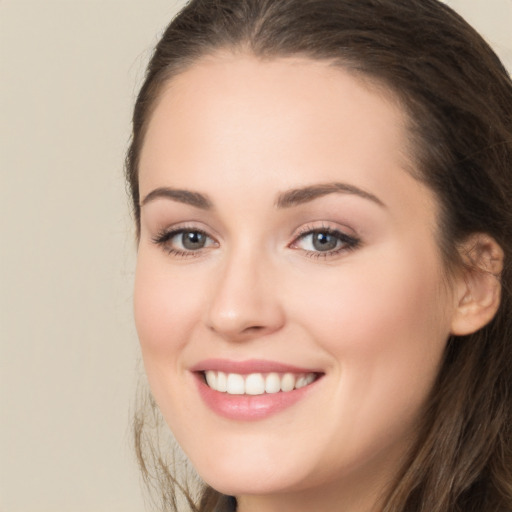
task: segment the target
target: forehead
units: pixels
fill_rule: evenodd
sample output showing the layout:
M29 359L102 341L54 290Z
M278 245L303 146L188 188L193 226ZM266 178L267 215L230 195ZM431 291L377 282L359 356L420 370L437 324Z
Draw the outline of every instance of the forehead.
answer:
M268 133L271 129L275 134L284 129L291 136L313 125L318 135L327 139L347 137L347 133L337 133L345 119L355 125L362 120L368 138L377 133L381 142L402 147L407 140L407 117L395 95L380 83L362 75L358 75L328 61L320 61L295 57L263 60L251 55L221 52L203 58L170 80L162 87L150 120L146 137L154 136L156 132L166 131L169 136L187 135L193 129L195 138L202 133L211 139L221 125L226 128L229 122L233 128L241 126L253 128L253 136L262 125ZM326 128L318 132L320 123ZM335 126L336 115L341 123ZM289 131L294 122L295 130Z
M257 187L263 179L270 180L275 189L284 189L320 181L338 181L346 178L351 184L365 188L368 184L377 191L387 189L389 193L402 194L401 183L396 178L412 167L409 149L408 117L391 92L336 65L304 58L284 58L264 60L245 54L221 53L202 59L168 82L163 89L148 126L140 162L140 183L142 195L159 186L215 190L219 183L239 181L241 186ZM401 176L406 187L410 185L410 180Z

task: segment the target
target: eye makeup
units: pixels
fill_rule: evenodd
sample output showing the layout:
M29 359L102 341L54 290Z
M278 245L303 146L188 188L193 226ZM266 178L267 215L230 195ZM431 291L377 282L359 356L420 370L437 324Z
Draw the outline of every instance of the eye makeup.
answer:
M302 251L305 256L312 258L330 258L354 250L360 246L361 240L353 235L349 235L338 229L324 225L318 226L307 225L302 227L289 245L290 249ZM179 258L196 257L202 255L204 251L219 247L219 243L204 230L193 226L185 225L170 229L162 229L152 238L152 242L166 251L169 255Z
M337 229L323 225L318 227L306 226L300 229L299 233L289 247L295 249L300 249L304 251L306 256L313 258L327 258L332 257L354 250L360 246L361 240L353 235L349 235Z
M174 256L179 258L194 257L200 256L204 250L213 247L218 246L218 243L203 230L197 228L192 226L180 226L180 227L168 230L166 229L159 231L156 236L152 238L152 242L166 251L169 255Z

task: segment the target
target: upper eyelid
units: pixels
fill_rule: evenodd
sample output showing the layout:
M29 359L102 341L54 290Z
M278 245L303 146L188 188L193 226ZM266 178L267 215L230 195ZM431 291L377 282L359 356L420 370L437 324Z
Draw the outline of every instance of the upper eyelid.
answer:
M315 222L304 224L293 232L291 236L295 238L311 233L325 231L331 233L339 233L345 236L353 238L360 238L360 237L355 230L347 225L341 224L337 222L333 224L326 221L320 221L320 225Z
M181 232L191 231L195 231L200 232L213 239L216 240L220 238L216 231L211 228L197 225L203 223L196 221L185 221L169 225L159 228L155 228L154 231L160 234L177 234Z
M162 238L165 236L167 240L168 240L182 233L191 232L195 232L200 233L210 239L218 243L215 237L211 235L208 231L199 228L185 227L178 227L176 228L164 229L158 232L155 238Z
M357 235L345 233L344 231L338 229L326 228L315 228L304 231L296 236L294 238L290 245L294 244L298 240L314 234L325 233L342 238L350 239L356 241L361 241Z
M340 234L352 238L358 238L357 234L347 232L352 230L348 228L344 229L339 227L328 226L323 224L318 226L313 226L309 225L303 226L291 234L292 241L309 234L321 232L323 231L334 234ZM222 238L217 235L212 234L210 230L188 224L182 225L178 225L176 226L165 228L158 231L159 234L175 235L184 232L191 231L189 232L197 231L215 240Z
M326 233L336 237L343 243L343 246L337 249L326 251L319 251L303 250L313 255L320 255L327 257L345 251L354 249L360 247L362 243L362 240L360 236L347 226L345 228L328 226L323 223L319 226L306 225L299 228L299 232L295 234L288 247L295 248L294 246L298 245L299 241L315 233Z

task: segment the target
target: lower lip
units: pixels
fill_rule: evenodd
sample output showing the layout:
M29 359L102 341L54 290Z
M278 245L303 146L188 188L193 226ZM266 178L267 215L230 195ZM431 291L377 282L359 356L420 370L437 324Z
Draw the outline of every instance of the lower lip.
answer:
M203 379L202 375L196 374L199 393L207 406L217 414L230 420L247 421L254 421L264 419L280 412L292 406L306 396L317 383L318 379L312 383L304 387L287 392L281 392L268 394L254 395L233 395L226 393L216 391L207 386Z

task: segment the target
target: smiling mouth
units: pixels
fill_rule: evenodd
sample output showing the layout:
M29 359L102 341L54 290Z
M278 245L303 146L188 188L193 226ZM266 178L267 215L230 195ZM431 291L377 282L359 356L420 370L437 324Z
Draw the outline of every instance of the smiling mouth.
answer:
M288 372L284 373L273 372L267 373L251 373L246 375L234 373L228 373L220 371L209 370L202 372L204 381L209 388L215 391L232 395L261 395L268 394L285 393L308 386L314 382L320 377L319 373L312 372L306 373L292 373Z

